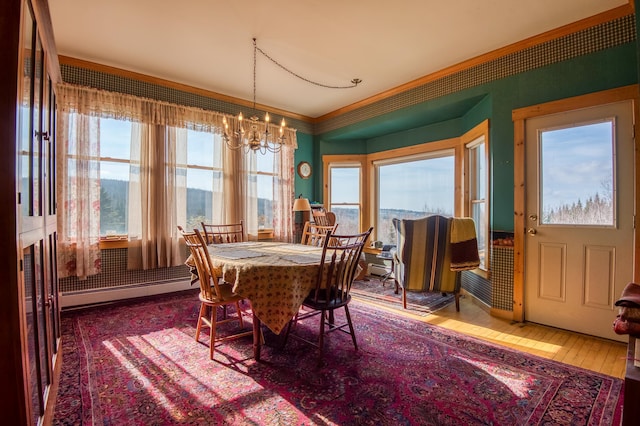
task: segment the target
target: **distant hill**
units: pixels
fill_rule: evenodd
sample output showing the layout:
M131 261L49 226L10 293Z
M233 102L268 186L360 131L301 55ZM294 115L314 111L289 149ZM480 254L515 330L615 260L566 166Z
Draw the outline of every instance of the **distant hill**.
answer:
M101 235L114 234L127 234L126 218L127 216L128 182L119 180L107 179L100 180L101 190ZM187 227L199 226L200 221L209 216L212 209L212 196L211 191L196 189L187 189ZM259 198L258 201L258 212L267 212L260 217L260 222L271 224L273 221L272 208L272 200Z

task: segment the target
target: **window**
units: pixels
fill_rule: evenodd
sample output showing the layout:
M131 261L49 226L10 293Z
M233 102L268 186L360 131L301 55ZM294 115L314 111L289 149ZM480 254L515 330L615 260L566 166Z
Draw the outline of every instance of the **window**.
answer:
M221 217L223 175L222 168L222 139L218 136L207 132L179 129L186 132L187 148L186 181L186 229L201 228L201 222L214 223L215 219Z
M475 223L480 262L479 269L483 271L489 271L489 193L488 148L488 120L468 132L462 137L462 141L465 145L465 172L466 177L465 188L464 215L473 218Z
M329 203L329 210L335 213L340 233L356 233L361 232L360 222L361 212L360 192L361 180L361 169L360 165L348 164L342 164L338 165L332 165L329 169L329 190L330 194Z
M100 236L105 237L110 237L127 234L128 194L129 187L130 161L131 122L113 119L99 118L100 138Z
M487 217L486 213L487 209L486 167L486 159L484 137L482 137L467 145L468 169L469 182L468 193L468 212L469 217L473 218L476 224L476 230L480 259L480 269L486 269L486 245L487 240L486 229L482 225L486 223Z
M376 213L376 238L386 244L395 244L396 236L392 221L393 218L404 219L412 219L434 214L453 216L455 207L455 162L453 149L414 156L395 158L377 161L373 163L375 168L378 205Z
M353 231L360 231L371 226L375 227L373 239L381 241L385 244L396 244L396 238L392 223L393 218L406 219L423 217L432 214L447 216L470 217L474 218L481 264L475 272L488 279L490 239L489 216L490 197L489 172L489 122L487 119L460 137L362 155L323 155L325 182L324 200L332 211L337 211L338 228L343 230L343 221L353 228L357 223L348 221L343 209L354 208L353 218L357 216L356 208L360 209L359 227Z
M255 154L257 157L257 168L256 166L258 200L257 198L258 226L258 230L272 229L274 217L273 212L274 189L275 181L277 176L274 170L274 166L275 154L266 150L265 154Z
M220 221L222 217L223 195L223 142L220 136L212 133L187 129L174 129L177 135L176 161L177 175L186 179L186 201L178 201L177 209L184 209L179 214L181 225L188 229L199 228L202 222L213 222ZM100 136L100 236L110 238L128 234L128 201L130 169L133 165L130 161L132 123L127 121L103 118L99 119ZM254 156L252 169L257 170L250 176L257 184L258 229L273 229L273 210L274 186L277 175L274 171L275 154L270 152Z

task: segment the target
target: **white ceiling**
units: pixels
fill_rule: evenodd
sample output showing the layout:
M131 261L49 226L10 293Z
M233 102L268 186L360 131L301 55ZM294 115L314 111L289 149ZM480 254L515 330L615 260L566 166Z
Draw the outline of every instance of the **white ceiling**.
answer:
M307 79L329 85L348 85L354 77L364 80L358 87L350 89L329 89L315 86L284 71L259 54L257 58L257 103L311 117L317 117L471 58L628 3L624 0L403 0L396 2L385 0L240 0L49 0L57 49L59 54L128 70L251 101L253 97L253 36L264 51L287 68Z

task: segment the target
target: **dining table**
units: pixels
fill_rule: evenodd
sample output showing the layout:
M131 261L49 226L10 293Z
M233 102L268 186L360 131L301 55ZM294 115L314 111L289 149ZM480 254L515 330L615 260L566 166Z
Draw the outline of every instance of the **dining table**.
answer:
M276 334L280 334L301 307L304 300L315 287L322 256L322 248L313 246L280 242L250 241L244 242L208 245L208 250L217 275L227 282L233 284L233 291L250 301L253 317L253 346L255 359L259 362L262 342L261 324L263 324Z

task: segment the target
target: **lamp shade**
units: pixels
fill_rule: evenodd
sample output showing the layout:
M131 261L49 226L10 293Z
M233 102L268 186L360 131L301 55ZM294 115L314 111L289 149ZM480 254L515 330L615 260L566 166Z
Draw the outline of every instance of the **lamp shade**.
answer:
M293 205L293 211L307 211L311 210L311 207L309 202L308 199L304 198L296 198Z

